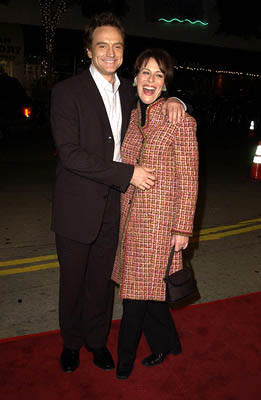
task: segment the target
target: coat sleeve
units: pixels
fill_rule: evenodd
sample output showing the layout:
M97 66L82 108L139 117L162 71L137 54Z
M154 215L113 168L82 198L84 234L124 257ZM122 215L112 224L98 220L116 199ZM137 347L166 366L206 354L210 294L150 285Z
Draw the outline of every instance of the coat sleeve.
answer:
M175 136L174 144L176 177L175 182L175 192L174 217L172 233L179 233L185 235L192 235L194 217L198 191L198 146L196 134L196 122L194 118L187 115L181 124L177 128L177 133Z
M52 132L57 149L60 161L63 167L72 173L111 187L124 192L128 186L134 171L134 166L118 162L103 159L101 154L90 153L80 145L80 113L76 96L78 95L62 84L58 84L52 91L51 98L51 122Z

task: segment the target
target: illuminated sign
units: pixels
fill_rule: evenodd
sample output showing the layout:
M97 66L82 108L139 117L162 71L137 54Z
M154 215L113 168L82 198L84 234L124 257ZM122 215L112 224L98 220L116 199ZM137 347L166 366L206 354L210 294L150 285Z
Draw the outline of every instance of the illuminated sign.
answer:
M167 23L177 22L179 23L183 23L187 22L193 25L198 24L199 24L203 26L207 26L208 24L207 22L203 22L199 20L191 21L191 20L186 18L186 19L183 20L178 18L173 18L169 20L168 20L164 18L159 18L158 21L163 21Z

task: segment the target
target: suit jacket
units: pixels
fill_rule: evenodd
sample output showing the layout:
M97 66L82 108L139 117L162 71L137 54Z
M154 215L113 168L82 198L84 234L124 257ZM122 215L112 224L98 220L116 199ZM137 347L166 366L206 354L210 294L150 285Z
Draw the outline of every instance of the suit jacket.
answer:
M96 85L88 69L87 70L81 74L58 83L52 91L51 100L51 123L53 135L58 152L58 161L53 199L52 220L51 228L57 233L70 239L85 243L90 243L95 239L100 228L108 196L110 190L115 190L123 193L127 188L133 173L134 167L130 165L113 161L114 143L113 136L104 104ZM122 110L122 139L127 128L133 101L133 94L130 83L122 79L119 91ZM114 212L119 213L119 209Z

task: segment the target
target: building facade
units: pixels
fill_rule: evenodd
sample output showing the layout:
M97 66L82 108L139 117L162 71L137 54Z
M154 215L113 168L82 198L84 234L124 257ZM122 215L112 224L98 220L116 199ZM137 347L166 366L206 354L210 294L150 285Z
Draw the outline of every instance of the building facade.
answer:
M160 2L153 0L127 0L129 10L123 19L128 33L126 46L128 50L125 55L125 72L129 69L138 52L144 47L158 45L166 47L168 51L173 52L176 63L176 68L180 71L194 71L198 73L209 73L209 80L214 81L216 86L220 86L227 76L244 77L260 80L261 68L261 40L254 37L244 39L229 35L218 34L219 16L215 0L164 0ZM38 82L42 73L41 61L43 57L44 49L45 34L42 24L39 0L10 0L7 6L0 3L0 68L12 76L16 76L25 86L29 88ZM81 33L86 22L79 5L74 5L61 14L61 19L56 33L55 54L53 68L58 80L80 71L86 61L83 50Z

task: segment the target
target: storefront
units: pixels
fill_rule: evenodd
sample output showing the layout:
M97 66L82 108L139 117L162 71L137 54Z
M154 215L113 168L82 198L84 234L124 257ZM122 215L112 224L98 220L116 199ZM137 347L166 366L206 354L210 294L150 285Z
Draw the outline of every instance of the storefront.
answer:
M30 95L34 88L45 87L46 83L42 71L42 63L44 51L44 32L43 27L39 26L8 23L0 23L0 73L7 73L9 76L17 78ZM79 64L82 57L82 35L81 31L71 30L57 29L56 34L56 39L53 66L53 75L54 81L65 78L79 72Z
M18 24L0 23L0 72L6 72L9 76L16 77L23 85L24 75L24 44L23 33L20 25Z

